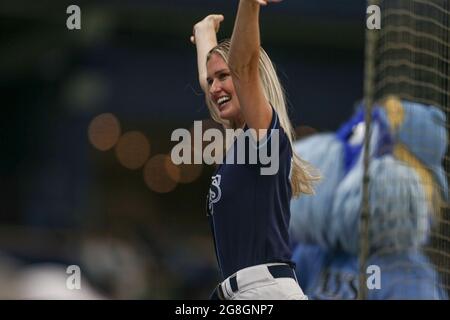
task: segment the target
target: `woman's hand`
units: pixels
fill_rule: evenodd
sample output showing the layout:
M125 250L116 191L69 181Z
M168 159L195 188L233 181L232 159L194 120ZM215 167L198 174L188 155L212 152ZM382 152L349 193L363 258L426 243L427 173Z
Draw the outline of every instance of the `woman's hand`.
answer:
M254 1L261 5L265 6L270 3L277 3L283 1L281 0L251 0Z
M219 14L213 14L207 16L202 20L194 25L193 29L193 33L189 40L196 46L197 54L197 62L199 78L199 83L202 89L206 93L208 93L207 77L207 73L206 66L207 56L211 49L217 46L217 36L216 34L219 30L221 22L224 20L224 16Z
M190 41L194 44L196 44L196 35L200 34L202 32L212 32L216 33L219 31L220 27L220 23L224 20L224 16L222 15L212 14L214 15L209 15L202 20L193 26L193 34L190 38Z

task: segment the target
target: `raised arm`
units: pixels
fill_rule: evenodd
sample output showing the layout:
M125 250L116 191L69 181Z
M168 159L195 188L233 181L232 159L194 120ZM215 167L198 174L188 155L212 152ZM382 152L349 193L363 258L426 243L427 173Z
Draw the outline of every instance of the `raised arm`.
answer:
M248 126L254 129L266 129L269 127L272 115L272 110L269 103L265 97L262 85L259 78L260 35L259 22L259 17L260 5L265 5L271 2L279 2L282 0L240 0L232 37L231 42L229 65L233 81L240 104L241 111Z
M223 15L209 15L193 26L193 34L190 39L192 43L196 45L197 53L198 72L199 80L200 85L203 91L207 94L208 92L206 63L207 55L211 49L217 45L217 38L216 34L220 28L220 24L224 19Z

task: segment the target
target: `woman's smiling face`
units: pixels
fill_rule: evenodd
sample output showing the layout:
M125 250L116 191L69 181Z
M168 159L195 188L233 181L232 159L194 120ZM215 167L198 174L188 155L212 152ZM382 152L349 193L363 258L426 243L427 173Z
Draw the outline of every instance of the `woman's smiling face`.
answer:
M240 117L240 105L236 93L229 68L227 64L219 54L212 53L207 63L207 81L210 98L216 108L217 108L220 118L232 121L238 121Z

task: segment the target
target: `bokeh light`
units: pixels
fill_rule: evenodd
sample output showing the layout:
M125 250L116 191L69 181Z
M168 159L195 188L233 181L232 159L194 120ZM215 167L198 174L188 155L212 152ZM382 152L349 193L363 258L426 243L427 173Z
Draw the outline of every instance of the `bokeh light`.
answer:
M193 182L199 178L202 172L203 166L204 165L200 165L190 164L192 165L186 164L181 164L183 165L179 165L180 169L180 183L189 183Z
M79 113L91 112L95 110L98 110L104 106L110 93L110 88L108 82L108 78L104 75L98 72L88 69L86 70L80 70L69 75L62 88L62 98L63 104L70 112Z
M143 166L149 157L150 153L150 144L147 138L143 133L136 131L130 131L121 136L117 144L115 149L117 158L120 163L125 167L129 169L137 169Z
M144 176L144 180L148 187L152 190L159 193L167 193L172 191L177 187L177 183L180 179L180 169L172 163L169 156L164 154L160 154L151 158L146 164L143 172Z
M111 113L105 113L97 116L93 119L89 125L88 130L88 137L91 144L97 149L103 151L107 151L115 146L120 136L121 132L121 128L119 120Z
M180 181L181 175L181 171L180 167L174 164L171 159L170 156L166 155L164 159L164 166L163 170L165 170L169 177L174 181L178 183Z
M194 165L196 164L185 164L175 165L172 161L170 157L167 157L165 167L170 177L175 181L179 183L183 183L185 184L193 182L200 177L203 168L203 164Z

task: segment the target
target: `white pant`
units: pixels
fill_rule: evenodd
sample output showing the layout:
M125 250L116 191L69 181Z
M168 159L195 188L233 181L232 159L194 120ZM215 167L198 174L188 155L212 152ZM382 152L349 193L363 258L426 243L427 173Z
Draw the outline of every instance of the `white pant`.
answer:
M237 271L235 275L238 288L237 292L233 292L230 280L234 275L231 276L222 282L221 286L223 295L226 300L308 300L307 296L305 295L295 279L287 277L274 278L267 267L274 265L288 265L280 263L269 263L248 267Z

